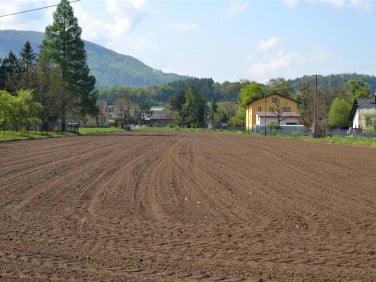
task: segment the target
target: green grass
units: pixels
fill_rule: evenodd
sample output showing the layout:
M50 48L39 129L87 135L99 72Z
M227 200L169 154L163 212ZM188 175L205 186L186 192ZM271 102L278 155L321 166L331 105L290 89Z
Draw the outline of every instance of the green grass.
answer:
M355 137L333 137L317 138L313 138L306 136L301 136L297 137L294 137L294 139L305 141L314 142L324 143L337 144L354 145L367 147L376 148L376 138Z
M72 135L74 134L68 131L64 133L60 132L51 131L47 132L31 131L0 131L0 141L26 140L27 139L38 139L54 137L59 137ZM79 128L79 134L82 135L92 134L109 133L123 131L123 129L119 128L98 128Z
M67 134L65 134L54 132L48 132L28 131L1 131L0 134L0 141L22 140L29 139L37 139L53 137L59 137Z
M108 133L124 131L124 130L119 127L115 127L101 128L99 127L87 128L81 127L83 128L79 128L79 134L82 135L92 134L101 133Z

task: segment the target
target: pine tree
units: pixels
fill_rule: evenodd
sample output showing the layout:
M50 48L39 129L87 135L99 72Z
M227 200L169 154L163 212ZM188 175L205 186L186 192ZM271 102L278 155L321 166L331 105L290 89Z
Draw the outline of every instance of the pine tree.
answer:
M22 74L22 70L20 62L17 57L13 52L10 52L7 58L4 59L0 67L0 89L2 89L6 90L12 94L16 94L17 86L17 84Z
M37 57L32 48L29 41L26 41L26 42L23 48L20 52L20 62L22 70L22 77L20 82L19 83L19 88L26 89L31 89L35 88L35 84L36 68L35 70L36 57Z
M95 77L89 75L90 70L87 64L87 58L84 43L81 39L81 29L78 24L77 18L75 18L72 8L68 0L61 0L54 14L54 20L52 25L47 27L45 31L45 38L42 43L41 47L40 60L40 64L51 64L60 68L64 87L60 90L61 116L61 130L65 132L66 126L66 118L67 114L74 114L78 112L83 115L89 112L93 109L96 102L96 92L94 92L95 82Z
M34 64L36 59L36 55L33 50L31 46L29 41L26 41L26 42L23 48L20 52L20 54L22 65L26 73L28 73L30 66Z

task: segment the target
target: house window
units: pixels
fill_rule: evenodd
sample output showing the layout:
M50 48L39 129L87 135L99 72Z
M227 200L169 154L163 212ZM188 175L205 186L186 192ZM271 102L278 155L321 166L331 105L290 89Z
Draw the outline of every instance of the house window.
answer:
M278 102L278 98L272 98L272 103L277 103Z
M258 107L258 112L261 112L261 107Z
M284 107L283 110L285 112L291 112L291 107Z
M274 108L272 107L270 107L269 110L270 112L274 112Z

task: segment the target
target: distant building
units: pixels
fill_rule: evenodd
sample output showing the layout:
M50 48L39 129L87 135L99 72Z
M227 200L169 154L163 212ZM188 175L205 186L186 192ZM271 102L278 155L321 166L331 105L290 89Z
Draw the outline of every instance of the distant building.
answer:
M300 116L297 112L297 101L291 98L286 97L277 93L273 93L266 96L249 102L246 106L246 130L253 131L257 125L267 125L271 124L288 125L298 125Z
M153 127L165 127L169 125L171 123L172 119L172 115L170 111L169 110L157 109L153 109L152 108L150 117L147 117L145 120L146 123Z
M356 134L366 130L374 131L376 128L376 94L374 98L357 98L354 102L349 116L349 120L352 121L352 125L353 133Z

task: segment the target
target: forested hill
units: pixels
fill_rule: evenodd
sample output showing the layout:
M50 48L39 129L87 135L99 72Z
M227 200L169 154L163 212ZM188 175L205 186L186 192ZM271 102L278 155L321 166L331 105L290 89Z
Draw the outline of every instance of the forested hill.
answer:
M372 93L376 93L376 77L371 75L352 73L343 74L334 74L322 76L323 75L318 75L318 80L317 82L319 87L324 87L322 88L331 87L341 87L345 85L349 80L359 80L368 83L371 89ZM310 85L314 87L315 83L315 76L305 76L291 80L287 80L295 91L301 90L300 89L305 86Z
M84 40L87 54L87 61L91 71L91 74L95 76L97 80L96 85L97 88L105 88L113 86L129 86L133 87L157 85L164 84L175 81L187 79L189 77L170 73L165 73L147 66L139 60L130 56L120 54L96 44ZM39 46L44 38L44 33L40 32L7 30L0 30L0 58L3 59L12 51L17 56L27 40L29 41L35 53L39 53Z

